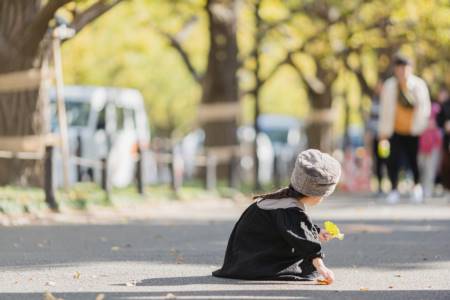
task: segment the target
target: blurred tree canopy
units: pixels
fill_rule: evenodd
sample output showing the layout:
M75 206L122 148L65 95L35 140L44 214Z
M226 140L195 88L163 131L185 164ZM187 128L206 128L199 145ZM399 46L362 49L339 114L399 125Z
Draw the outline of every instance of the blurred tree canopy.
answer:
M66 83L135 87L143 92L154 132L160 135L178 137L200 125L206 129L206 146L234 148L236 120L223 118L221 109L212 120L199 120L198 108L227 109L228 118L238 100L241 107L240 123L254 123L255 113L280 113L305 118L310 146L330 151L334 142L349 124L362 124L364 112L368 110L375 85L390 74L390 60L397 51L401 51L415 59L417 73L428 82L433 97L441 85L450 86L449 64L450 60L450 4L448 0L301 0L78 0L0 0L0 75L10 79L11 74L24 76L30 72L40 78L30 86L19 89L8 86L0 94L0 136L15 137L42 135L47 132L45 90L42 72L46 67L51 54L52 30L65 22L80 34L64 43L63 50ZM11 160L2 160L0 164L0 181L5 183L38 174L39 165L33 162L22 162L15 166ZM17 174L8 175L10 169L18 170Z
M236 0L234 4L238 13L237 34L241 66L238 75L241 91L242 123L252 123L254 110L255 66L262 82L259 98L261 111L305 117L313 110L334 108L338 116L344 116L347 108L350 123L361 123L361 112L369 108L369 99L378 80L385 79L390 72L390 58L399 50L414 58L418 73L426 80L434 94L441 84L450 85L448 70L450 58L450 6L448 0L411 0L407 1L391 0L356 1L350 0L284 1L280 0ZM207 16L205 10L206 0L173 1L133 0L125 3L88 27L63 47L65 78L68 83L129 86L143 91L154 130L163 135L183 134L196 126L197 106L201 96L201 86L167 36L175 36L189 57L194 70L200 74L205 71L209 46ZM331 123L342 131L345 117L339 117L337 124L333 118ZM260 23L257 29L254 11L258 4ZM257 63L254 54L257 35L259 54Z
M65 79L67 83L134 87L138 89L144 94L147 108L150 113L152 126L159 134L167 135L176 129L189 130L195 121L196 106L200 99L201 91L200 87L191 76L178 55L170 46L168 41L165 37L155 30L155 25L174 35L182 28L192 10L198 13L200 6L192 7L193 3L184 2L134 0L123 4L113 11L87 28L75 38L64 45L63 51ZM195 43L186 43L186 49L191 55L192 60L196 67L201 70L205 69L207 50L207 24L203 14L189 32L189 40L200 41Z

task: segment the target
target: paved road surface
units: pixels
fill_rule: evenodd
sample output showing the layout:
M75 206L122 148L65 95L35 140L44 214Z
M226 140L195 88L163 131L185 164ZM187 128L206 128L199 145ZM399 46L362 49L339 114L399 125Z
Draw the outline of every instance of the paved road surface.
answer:
M150 220L115 224L66 224L12 227L0 227L0 300L25 299L42 299L45 290L64 300L79 299L95 299L101 293L106 299L238 299L450 299L450 205L439 202L432 204L415 206L407 204L388 206L374 203L369 199L338 196L331 199L321 207L309 211L316 221L335 220L347 235L344 241L333 241L325 246L327 264L335 271L337 282L330 286L319 286L308 283L271 282L267 283L217 279L210 276L211 272L221 264L228 236L236 219L244 206L234 204L230 201L204 201L197 203L171 203L169 209L163 205L156 206L149 215Z

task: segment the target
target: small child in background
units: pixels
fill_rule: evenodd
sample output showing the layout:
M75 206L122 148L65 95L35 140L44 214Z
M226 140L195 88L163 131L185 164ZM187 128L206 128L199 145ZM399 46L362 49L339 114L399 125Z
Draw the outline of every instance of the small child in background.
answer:
M425 130L419 138L419 166L421 169L421 177L422 185L424 188L424 195L426 199L432 196L436 177L439 167L441 159L442 135L441 131L437 125L437 116L440 110L440 106L437 102L432 104L430 117L427 128Z
M321 242L331 240L331 234L325 230L320 228L312 222L306 211L306 207L317 205L325 198L332 194L339 180L341 173L341 167L338 161L330 156L319 151L310 149L298 154L289 187L284 188L275 192L254 197L256 201L247 208L236 224L229 239L222 268L214 272L213 276L239 279L256 280L289 280L296 281L315 280L321 277L330 285L334 280L334 273L324 265Z

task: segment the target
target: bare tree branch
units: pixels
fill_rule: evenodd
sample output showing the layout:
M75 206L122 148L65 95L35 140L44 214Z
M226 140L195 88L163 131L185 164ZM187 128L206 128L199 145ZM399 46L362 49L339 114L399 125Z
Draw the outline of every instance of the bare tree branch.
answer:
M360 85L363 93L370 97L374 94L374 88L369 85L361 69L356 69L351 66L348 61L348 57L350 53L355 52L361 55L362 46L352 47L350 46L345 49L340 55L344 64L345 68L354 73L357 78ZM369 31L373 29L379 28L383 31L386 31L387 26L391 25L389 17L382 17L379 21L374 23L367 27L366 27L359 31L365 32ZM377 51L379 55L384 49L380 49L372 48L372 49ZM354 31L351 35L355 35Z
M262 35L266 34L270 30L274 29L280 25L284 24L292 18L292 15L306 10L326 22L327 27L340 22L346 22L349 16L353 14L355 9L359 9L362 5L366 3L365 1L359 1L354 9L350 9L342 13L337 18L331 18L329 12L328 8L325 4L325 2L318 1L313 3L303 5L291 10L289 17L283 19L272 23L266 23L266 26L262 29L261 34ZM317 33L317 34L309 36L302 44L302 45L294 49L288 51L284 59L277 63L267 76L259 81L260 87L268 81L277 73L280 68L286 64L294 68L298 74L304 81L312 92L319 94L323 93L325 87L322 81L315 77L309 76L305 76L297 65L293 62L292 58L294 54L302 52L308 44L322 37L322 35L327 32L321 29ZM382 22L372 25L364 30L369 30L375 28L381 25L387 26L386 20L382 20ZM253 53L250 53L248 56L243 58L242 62L250 58L253 58ZM252 93L254 89L245 92L244 94ZM358 75L364 78L362 74ZM368 84L366 88L370 88Z
M261 86L265 84L267 82L277 73L279 69L290 61L290 57L291 53L288 52L288 53L285 58L275 65L268 75L264 78L260 80L260 82Z
M202 76L197 72L192 63L187 53L176 38L173 37L169 34L165 34L165 35L169 40L172 47L178 52L182 59L188 70L196 81L200 84L202 80Z
M308 90L314 93L315 94L323 94L325 90L325 85L321 80L316 77L310 76L305 76L305 75L299 67L291 60L289 60L288 65L290 65L297 73L300 78L306 83Z
M264 28L262 29L261 34L263 36L268 32L273 29L274 29L280 25L282 25L292 19L292 15L303 11L306 9L310 9L310 5L304 5L291 10L290 15L287 17L272 23L266 23ZM345 20L349 16L353 14L353 10L350 10L342 14L337 18L332 20L328 19L328 15L323 14L323 7L319 11L316 7L315 15L318 17L326 20L326 27L336 24ZM320 29L317 34L309 37L303 42L301 50L297 50L294 52L299 52L303 49L306 44L315 40L323 33L326 33L326 30ZM242 66L247 59L252 58L252 53L251 53L244 57L240 61L240 66ZM365 1L358 2L358 9ZM373 29L370 26L369 29ZM374 28L377 24L373 26Z
M74 20L72 22L70 26L78 33L80 31L87 25L102 15L121 2L123 0L119 0L109 1L100 0L89 7L80 13L75 14Z
M313 35L309 37L302 43L302 45L294 49L288 51L284 59L277 63L265 78L261 79L260 82L261 86L263 85L273 77L283 65L293 63L292 58L294 54L302 52L308 43L313 41L319 37L317 35Z
M190 73L197 83L201 84L203 79L203 75L198 72L195 68L188 54L181 44L181 40L185 38L187 34L187 32L191 27L196 20L196 18L192 18L186 22L182 30L175 35L175 36L158 28L157 26L151 24L151 27L164 37L170 42L170 46L174 48L178 53L182 59L183 62Z
M259 87L261 87L266 83L277 73L280 68L286 64L289 64L289 62L291 58L290 56L291 54L289 51L288 53L284 59L280 61L275 65L267 76L262 79L259 79L258 81L259 83ZM257 87L252 88L252 89L242 92L240 96L242 97L243 96L250 94L254 94Z
M368 83L362 71L360 70L355 69L350 66L346 58L343 58L343 61L346 68L347 69L351 72L355 74L360 85L363 93L368 96L371 97L373 94L374 90Z
M330 18L329 9L324 3L326 2L316 1L311 3L306 3L290 10L289 16L271 23L266 23L264 28L262 32L263 35L272 30L277 28L278 26L286 24L288 21L292 20L293 16L298 13L306 12L310 15L311 14L327 23L326 25L327 27L334 24L341 22L351 15L356 11L360 9L362 5L367 3L369 1L362 1L358 2L355 8L349 10L344 12L334 19Z

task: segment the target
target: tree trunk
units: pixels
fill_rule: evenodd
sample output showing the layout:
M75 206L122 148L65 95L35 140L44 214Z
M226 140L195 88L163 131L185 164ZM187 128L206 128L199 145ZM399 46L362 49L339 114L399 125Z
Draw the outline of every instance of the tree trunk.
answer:
M23 29L30 24L42 5L40 0L1 0L0 5L0 75L12 72L27 70L33 68L40 68L43 60L39 57L37 46L23 47ZM46 129L46 125L44 121L44 106L43 97L39 97L39 86L22 91L12 91L0 92L0 136L11 136L38 135L44 133ZM42 162L10 159L0 159L0 185L20 183L25 184L36 184L41 185Z
M317 70L317 77L324 83L324 90L320 93L308 86L308 95L312 111L310 117L310 121L306 128L306 132L308 140L308 144L309 148L318 149L325 152L331 153L334 147L333 126L334 119L331 112L333 96L331 87L337 76L337 73L332 70L327 70L322 67L320 60L316 60Z
M333 120L330 119L327 114L323 114L325 116L321 117L312 118L306 128L306 132L308 140L308 148L318 149L325 152L331 152L333 149L333 134L332 130L333 124ZM331 102L332 98L331 91L328 86L323 94L310 93L310 101L312 108L312 114L318 113L321 111L331 110Z
M211 104L238 103L238 83L237 78L238 62L237 58L238 50L236 36L236 23L235 0L208 0L206 7L209 20L209 37L210 45L207 69L202 84L202 96L201 103L207 107ZM236 137L237 123L236 116L228 119L202 121L202 126L205 132L205 147L214 149L215 147L232 146L237 145L237 135ZM219 166L219 176L223 177L226 174L224 166Z

